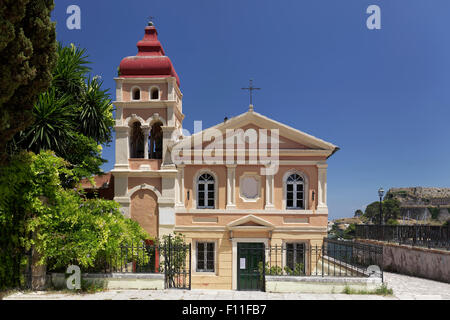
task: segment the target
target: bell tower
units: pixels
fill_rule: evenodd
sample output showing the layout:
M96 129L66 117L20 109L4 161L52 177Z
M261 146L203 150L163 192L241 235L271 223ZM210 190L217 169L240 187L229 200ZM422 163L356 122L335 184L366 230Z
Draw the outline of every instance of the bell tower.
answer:
M180 80L171 61L165 52L158 38L158 33L153 23L149 22L145 29L145 33L143 39L137 42L138 53L134 56L128 56L121 61L116 79L116 99L113 103L116 107L115 126L116 135L115 142L115 163L112 172L115 179L115 200L121 204L123 214L136 220L142 225L148 225L148 232L153 236L160 236L160 233L168 233L174 224L174 204L175 192L174 187L177 170L171 156L172 137L175 131L181 132L184 116L182 112L182 94L180 90ZM153 214L158 217L149 222L147 211L149 204L132 203L136 188L148 190L157 201L157 207ZM156 229L154 224L159 224Z

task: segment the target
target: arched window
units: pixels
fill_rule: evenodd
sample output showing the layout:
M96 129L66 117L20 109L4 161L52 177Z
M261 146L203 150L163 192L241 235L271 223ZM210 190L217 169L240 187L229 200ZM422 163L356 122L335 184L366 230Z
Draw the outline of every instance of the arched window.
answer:
M150 94L151 100L159 100L159 89L154 87L154 88L151 89L151 96Z
M164 125L159 121L153 124L150 132L149 143L149 159L162 159L162 152L163 134L161 126Z
M144 135L142 131L140 122L134 122L132 125L131 131L130 142L130 158L144 158Z
M133 100L140 100L141 98L141 93L139 88L134 88L132 92L132 96Z
M201 209L208 208L214 209L215 205L215 181L213 176L207 173L205 173L200 175L198 179L197 186L197 208Z
M304 180L299 174L295 173L289 176L286 181L286 209L305 209L304 188Z

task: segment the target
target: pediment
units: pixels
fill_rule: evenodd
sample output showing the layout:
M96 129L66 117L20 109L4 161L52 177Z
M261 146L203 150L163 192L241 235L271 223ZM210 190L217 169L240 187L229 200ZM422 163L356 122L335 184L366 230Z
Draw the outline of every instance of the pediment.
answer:
M259 217L252 215L248 215L243 217L242 217L231 222L225 227L230 230L260 230L258 229L267 230L273 230L275 226L271 223Z
M263 129L267 130L270 137L270 129L278 129L279 135L279 148L297 150L301 149L308 150L329 150L330 154L339 148L333 144L320 139L296 129L283 124L253 111L249 111L210 128L204 130L188 137L186 137L176 144L180 148L193 148L201 143L203 147L214 144L216 133L220 133L224 145L227 130L234 130L233 135L239 134L237 130L241 129L245 132L249 129L253 129L257 131ZM209 141L202 141L199 135L203 135L203 140L207 137ZM246 142L246 148L248 148L248 142ZM228 133L230 136L230 131Z

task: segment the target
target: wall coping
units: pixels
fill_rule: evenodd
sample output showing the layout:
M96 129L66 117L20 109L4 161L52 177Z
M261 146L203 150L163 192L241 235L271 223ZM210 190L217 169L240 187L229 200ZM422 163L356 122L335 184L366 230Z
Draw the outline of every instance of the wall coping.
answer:
M380 241L376 240L364 239L354 239L358 242L384 246L402 248L431 253L450 255L450 251L443 249L414 246L389 242Z
M303 282L326 283L374 283L378 284L378 283L382 284L382 279L379 277L333 277L311 276L273 276L265 275L266 281L283 282Z
M82 278L101 278L122 279L164 279L164 274L162 273L83 273L81 274ZM51 276L61 277L65 277L65 273L50 273Z

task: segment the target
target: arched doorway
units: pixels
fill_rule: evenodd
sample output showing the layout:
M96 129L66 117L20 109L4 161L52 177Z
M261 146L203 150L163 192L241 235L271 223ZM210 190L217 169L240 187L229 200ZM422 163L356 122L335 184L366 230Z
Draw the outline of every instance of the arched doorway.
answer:
M159 235L159 215L157 199L157 195L153 191L146 189L140 189L133 193L131 197L130 214L131 218L139 223L142 228L150 235L157 238Z

